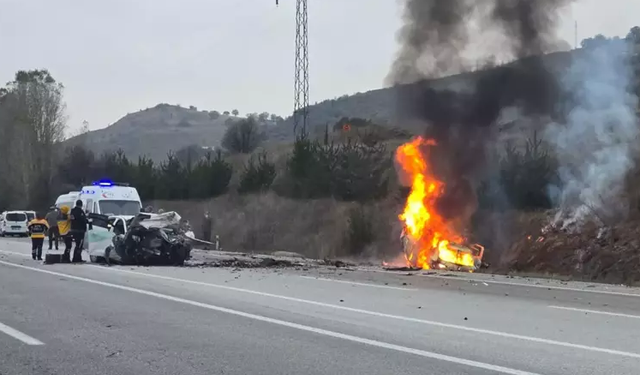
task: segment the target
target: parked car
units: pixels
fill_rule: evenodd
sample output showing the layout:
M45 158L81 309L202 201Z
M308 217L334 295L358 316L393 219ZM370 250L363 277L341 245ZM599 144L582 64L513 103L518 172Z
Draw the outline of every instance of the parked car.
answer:
M8 235L21 236L28 236L28 230L27 226L28 222L28 218L27 214L23 211L8 211L4 213L4 214L0 223L0 236L4 237Z

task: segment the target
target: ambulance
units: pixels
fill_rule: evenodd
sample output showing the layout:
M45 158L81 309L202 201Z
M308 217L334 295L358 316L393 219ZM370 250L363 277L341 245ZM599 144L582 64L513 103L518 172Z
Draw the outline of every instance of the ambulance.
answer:
M125 183L117 183L107 180L103 180L95 182L90 186L83 187L79 194L79 198L83 203L83 207L87 213L93 213L111 216L125 216L132 217L136 215L141 211L142 205L140 197L136 189ZM75 201L74 203L71 207L75 206Z
M141 212L142 204L140 197L136 189L125 183L116 183L109 180L102 180L93 183L91 186L84 186L80 192L78 199L83 202L83 207L87 214L97 214L112 217L117 217L126 220L132 218ZM111 243L113 237L113 233L110 228L106 228L91 225L91 218L90 223L85 239L83 247L89 255L91 262L99 262L104 260L105 250Z

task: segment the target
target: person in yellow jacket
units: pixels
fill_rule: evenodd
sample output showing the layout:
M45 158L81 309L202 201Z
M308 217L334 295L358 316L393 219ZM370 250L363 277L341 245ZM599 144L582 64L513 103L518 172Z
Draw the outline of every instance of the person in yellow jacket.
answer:
M58 218L58 225L59 235L63 240L65 247L64 253L62 258L62 262L66 263L70 263L70 250L71 252L73 238L70 232L71 222L69 215L70 210L70 206L60 206L60 214Z
M28 230L31 238L32 244L32 258L35 260L42 260L42 252L44 240L49 228L47 221L43 218L42 214L38 212L33 220L28 223Z

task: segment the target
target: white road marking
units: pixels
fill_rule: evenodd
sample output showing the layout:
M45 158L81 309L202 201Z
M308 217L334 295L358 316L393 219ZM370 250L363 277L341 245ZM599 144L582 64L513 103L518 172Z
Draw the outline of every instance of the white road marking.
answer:
M396 287L392 286L358 282L353 281L341 280L332 279L319 277L305 276L299 276L299 277L312 280L316 280L341 283L357 285L361 286L372 287L387 289L407 291L416 291L419 289L411 288Z
M40 345L44 345L44 343L32 337L17 330L2 323L0 323L0 332L4 333L28 345L36 346Z
M548 289L557 290L588 293L608 295L612 295L630 297L640 298L640 293L617 292L613 291L608 291L593 289L587 289L546 285L540 285L505 281L493 280L486 280L475 278L439 275L418 274L417 275L424 277L449 280L482 283L495 284L528 288ZM30 258L31 254L13 252L2 250L0 250L0 253L12 254ZM378 272L382 273L393 274L393 272L382 270L363 270L367 272ZM312 277L304 276L308 278L314 278Z
M308 332L363 344L386 349L452 363L513 375L539 375L534 373L466 359L445 355L384 342L317 328L287 321L267 317L186 299L165 295L158 293L141 289L114 284L110 283L62 273L0 261L1 264L71 279L112 288L140 294L189 305L260 321Z
M473 278L462 276L454 276L434 275L417 273L419 276L431 278L462 281L481 283L496 284L512 286L545 289L590 293L599 294L632 297L640 298L640 293L617 292L613 291L608 291L593 289L587 289L546 285L541 285L503 281L477 278ZM383 271L371 270L374 272L390 272L388 271Z
M630 314L618 313L603 311L587 309L573 308L569 307L557 306L550 305L549 308L565 310L579 312L596 314L612 316L630 318L636 319L640 319L640 315L634 315Z
M113 268L95 266L96 269L142 276L178 282L204 286L233 291L274 298L323 307L363 314L373 316L417 323L433 326L495 336L570 348L634 358L640 359L640 354L578 344L515 334L503 332L464 326L396 315L366 310L321 302L280 295L234 287L190 280ZM0 261L0 263L12 265L19 267L41 271L41 269L22 266L8 262Z

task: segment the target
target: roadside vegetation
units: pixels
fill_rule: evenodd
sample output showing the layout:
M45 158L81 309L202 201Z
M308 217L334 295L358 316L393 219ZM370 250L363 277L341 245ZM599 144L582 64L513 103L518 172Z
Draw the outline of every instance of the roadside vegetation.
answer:
M0 91L0 209L46 209L58 195L103 178L130 183L138 189L145 203L167 210L175 210L189 219L197 231L204 211L210 211L214 219L214 229L225 249L243 251L295 251L311 257L351 256L389 259L400 253L400 225L396 217L404 205L407 189L399 185L393 160L395 148L416 134L374 120L345 116L317 127L315 131L288 144L271 143L255 116L229 121L219 149L212 150L194 146L168 153L164 161L157 162L145 157L131 159L121 150L96 154L82 142L69 146L64 143L66 128L62 85L45 70L18 72L13 81ZM621 235L588 250L591 258L580 255L580 267L576 266L577 255L558 250L558 244L585 244L557 238L535 243L542 221L555 204L547 189L558 182L558 162L537 133L523 135L523 141L497 150L490 170L484 172L477 184L479 208L473 220L472 237L490 249L487 258L495 269L544 272L534 267L530 249L540 248L544 254L556 252L561 255L549 255L547 270L595 279L601 277L594 259L612 270L606 280L636 282L640 274L594 254L635 247L636 257L640 246L628 236ZM631 174L628 190L633 193L640 185L640 170ZM625 243L616 242L616 238L626 238ZM210 116L222 116L218 111ZM640 212L637 203L633 210Z

